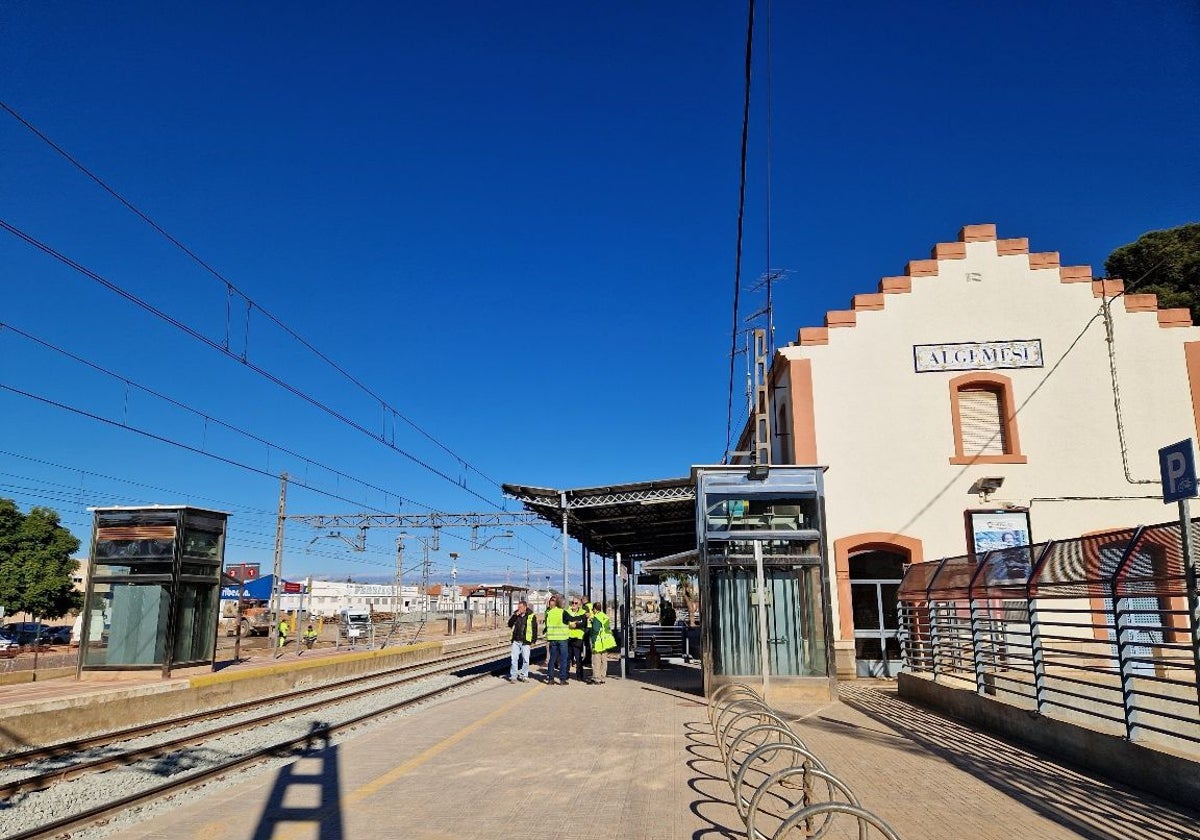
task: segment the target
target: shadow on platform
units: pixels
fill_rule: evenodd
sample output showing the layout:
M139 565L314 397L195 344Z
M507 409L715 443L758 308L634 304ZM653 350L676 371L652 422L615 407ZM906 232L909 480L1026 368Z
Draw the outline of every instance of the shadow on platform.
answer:
M299 759L281 768L253 836L253 840L269 840L276 835L276 830L289 825L308 829L304 836L327 840L344 840L345 836L340 801L340 790L338 748L330 743L326 724L314 721L310 727L309 738Z
M1053 758L1009 743L903 701L896 696L895 689L846 684L840 685L841 701L1049 819L1090 840L1127 840L1131 838L1200 838L1200 815L1163 801L1146 801L1149 797L1141 794L1126 795L1127 790L1114 782L1101 783L1084 774L1056 765ZM881 730L863 734L899 750L906 746Z
M698 796L689 804L689 810L708 825L692 833L691 840L703 840L745 838L744 826L739 825L732 827L725 823L735 813L731 787L725 775L725 765L711 728L702 722L691 722L686 724L686 731L689 777L686 785Z
M703 702L703 675L698 660L687 663L675 660L663 661L660 668L646 668L640 660L627 662L626 677L627 681L643 683L657 687L695 696ZM610 673L618 673L618 665L610 668Z

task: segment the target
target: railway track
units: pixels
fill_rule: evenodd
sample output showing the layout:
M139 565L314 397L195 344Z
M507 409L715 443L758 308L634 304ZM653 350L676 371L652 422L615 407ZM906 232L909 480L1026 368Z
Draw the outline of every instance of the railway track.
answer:
M44 762L71 757L90 750L102 749L110 745L135 738L151 736L177 728L245 712L283 702L293 702L299 692L271 695L194 714L119 729L89 737L0 755L0 774L13 768L36 766ZM356 676L303 689L305 696L311 696L318 693L329 694L357 686L368 685L400 675L420 676L425 670L437 672L453 665L472 662L474 658L482 654L496 652L495 643L489 643L461 649L433 661L405 665ZM0 801L15 792L4 781L0 781Z
M5 840L60 837L147 802L164 797L268 759L304 754L317 742L381 716L430 701L498 672L508 658L491 645L484 651L473 649L422 666L412 666L305 691L303 696L274 697L213 711L204 717L216 725L195 729L196 717L166 721L85 740L4 756L5 767L32 761L34 772L0 784L0 821L6 824ZM192 731L146 745L120 746L124 742L178 729L186 724ZM39 771L37 762L57 761L81 752L80 759ZM63 800L72 803L63 814Z

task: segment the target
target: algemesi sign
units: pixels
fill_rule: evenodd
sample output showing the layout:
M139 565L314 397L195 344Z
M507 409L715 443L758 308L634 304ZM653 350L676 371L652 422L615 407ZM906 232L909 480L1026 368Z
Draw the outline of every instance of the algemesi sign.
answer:
M915 372L954 371L1043 367L1041 339L1019 340L921 345L913 346Z

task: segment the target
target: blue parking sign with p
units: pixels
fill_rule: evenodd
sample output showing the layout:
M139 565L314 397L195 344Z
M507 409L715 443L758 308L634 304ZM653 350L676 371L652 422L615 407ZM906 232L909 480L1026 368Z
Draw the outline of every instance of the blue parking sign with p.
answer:
M1190 438L1169 446L1159 449L1161 478L1163 487L1163 500L1165 504L1197 496L1197 489L1193 443Z

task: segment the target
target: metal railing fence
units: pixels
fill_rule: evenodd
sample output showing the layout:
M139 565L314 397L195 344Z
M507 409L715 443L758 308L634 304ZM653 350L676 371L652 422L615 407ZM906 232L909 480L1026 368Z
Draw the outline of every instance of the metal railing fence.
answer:
M1189 609L1188 580L1178 522L990 551L981 557L962 556L910 566L897 595L904 668L940 681L973 684L977 693L1129 739L1195 751L1200 743L1200 652L1195 617Z

